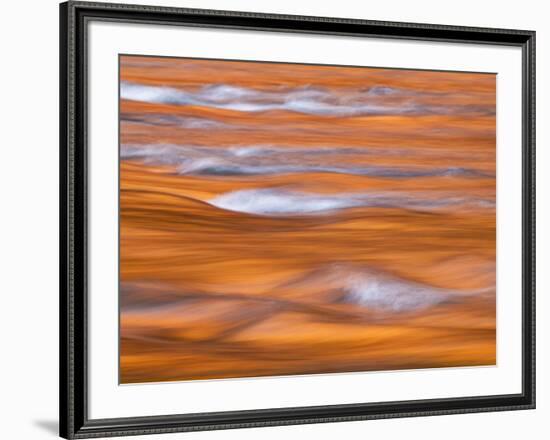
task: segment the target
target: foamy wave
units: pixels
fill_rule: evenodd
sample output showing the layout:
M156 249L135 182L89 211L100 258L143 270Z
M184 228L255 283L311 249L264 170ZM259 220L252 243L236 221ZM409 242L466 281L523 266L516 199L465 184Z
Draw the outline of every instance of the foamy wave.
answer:
M332 173L380 177L399 178L451 176L493 177L477 170L459 167L434 168L424 167L395 167L356 165L357 161L350 161L344 157L348 155L365 156L371 155L371 150L367 148L318 147L298 148L267 146L238 146L226 148L173 145L122 145L120 154L122 159L139 159L152 164L167 164L176 166L178 174L210 175L267 175L301 173ZM375 154L382 154L379 150Z
M141 145L137 146L129 145L122 145L120 149L120 157L122 160L129 159L138 159L143 161L144 163L162 165L179 165L185 157L186 151L184 147L169 145Z
M460 296L456 292L435 288L431 286L385 275L377 274L366 271L345 274L341 274L343 286L346 293L345 300L364 307L378 309L396 311L407 311L430 307L446 301L452 296L456 297Z
M460 290L446 289L404 278L366 266L343 263L333 263L304 274L280 286L283 291L307 291L312 298L322 302L343 302L373 311L384 312L408 312L435 306L446 302L463 300L475 296L479 297L494 292L494 287L485 289L473 290Z
M121 82L120 95L122 99L160 104L185 105L201 106L245 112L258 112L280 110L320 116L352 116L384 114L439 113L447 113L454 110L448 106L426 106L414 102L412 93L387 87L375 87L364 90L360 89L333 91L321 88L305 87L264 91L227 85L210 85L194 90L187 90L165 87L143 85L127 82ZM392 95L392 103L383 100L386 95ZM402 98L396 102L396 95Z
M458 197L442 199L415 198L392 193L378 194L317 194L298 192L281 189L249 189L235 191L220 195L208 201L211 205L227 210L259 215L288 215L315 214L356 207L387 207L408 208L422 210L431 210L452 205L474 205L478 207L490 207L490 201L484 200L472 200Z
M302 193L295 193L266 189L260 189L258 190L244 190L231 192L217 197L209 201L210 204L223 209L254 214L292 214L311 213L330 210L347 208L361 205L361 200L350 197L306 194Z

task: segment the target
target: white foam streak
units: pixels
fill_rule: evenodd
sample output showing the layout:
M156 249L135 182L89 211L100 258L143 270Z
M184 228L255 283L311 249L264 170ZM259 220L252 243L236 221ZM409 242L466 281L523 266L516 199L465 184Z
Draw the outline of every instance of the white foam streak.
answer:
M364 307L399 312L429 307L446 301L452 296L461 296L455 292L435 288L430 286L401 279L367 272L354 272L343 276L344 289L347 293L345 300Z
M488 200L472 200L459 197L441 198L433 198L412 197L396 193L356 193L316 194L269 188L267 189L252 189L232 191L209 200L210 204L222 209L256 215L269 215L274 216L293 215L316 214L328 213L332 211L357 207L388 207L405 208L421 210L433 210L452 205L473 205L479 208L494 208L494 202L492 206Z
M346 159L345 155L367 156L373 152L367 148L323 147L296 148L261 145L226 147L210 147L158 144L160 145L122 145L120 154L122 159L140 159L147 163L176 165L179 174L226 175L267 175L301 173L331 173L398 178L441 176L461 176L494 177L479 171L457 167L438 168L413 166L409 167L390 167L375 165L361 165L365 160L355 163ZM391 153L395 154L395 150L388 149ZM384 154L378 150L375 154Z
M396 105L385 104L377 98L384 95L400 93L395 89L384 88L384 93L370 90L352 90L336 93L328 90L305 87L272 91L262 91L226 85L209 85L193 91L165 87L141 85L122 81L120 89L120 95L122 99L160 104L187 105L194 105L245 112L260 112L278 110L321 116L354 116L374 114L398 114L413 113L427 110L406 100Z
M332 196L328 195L318 195L299 193L295 193L266 189L261 189L257 190L244 190L231 192L217 197L208 202L217 207L228 210L254 214L264 215L269 214L275 215L316 213L316 212L347 208L361 205L362 201L358 198L341 195Z
M306 289L321 301L342 302L372 311L384 313L411 312L449 302L462 301L475 296L479 297L494 294L494 286L475 290L458 290L442 288L408 279L367 266L347 263L333 263L304 274L284 285L282 289Z

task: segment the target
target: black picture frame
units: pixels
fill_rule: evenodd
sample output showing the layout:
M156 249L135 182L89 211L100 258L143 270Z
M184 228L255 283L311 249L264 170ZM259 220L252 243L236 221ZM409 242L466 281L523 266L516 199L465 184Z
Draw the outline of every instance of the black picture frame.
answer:
M65 438L83 438L284 425L492 411L535 409L535 31L464 27L427 24L386 22L365 20L268 14L83 2L70 2L60 4L60 359L60 435ZM88 371L87 328L88 324L87 257L87 111L86 104L87 82L87 52L86 27L91 20L156 24L210 26L226 28L392 38L446 42L457 42L521 47L522 53L522 173L522 305L522 394L373 403L321 406L107 419L89 419L88 414Z

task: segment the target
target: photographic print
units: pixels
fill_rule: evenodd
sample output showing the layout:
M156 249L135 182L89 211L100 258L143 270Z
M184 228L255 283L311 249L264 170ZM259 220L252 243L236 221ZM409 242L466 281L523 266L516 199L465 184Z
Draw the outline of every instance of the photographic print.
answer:
M120 376L121 384L209 379L495 365L496 361L496 74L246 61L119 55L120 200L119 226Z

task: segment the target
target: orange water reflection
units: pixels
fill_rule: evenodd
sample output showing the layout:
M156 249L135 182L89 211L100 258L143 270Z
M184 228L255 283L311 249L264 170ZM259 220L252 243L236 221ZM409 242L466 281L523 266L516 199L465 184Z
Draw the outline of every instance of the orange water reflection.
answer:
M121 62L122 99L121 106L120 228L121 378L122 383L494 364L496 359L495 278L495 75L123 56Z

